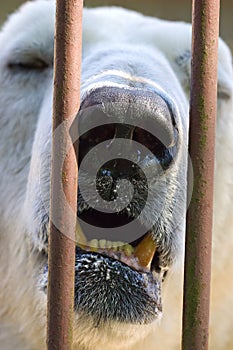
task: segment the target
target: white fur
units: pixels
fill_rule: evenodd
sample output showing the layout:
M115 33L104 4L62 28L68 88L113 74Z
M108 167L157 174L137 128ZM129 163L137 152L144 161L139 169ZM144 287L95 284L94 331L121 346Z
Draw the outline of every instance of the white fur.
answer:
M38 267L34 267L34 253L29 253L27 246L28 233L33 235L34 244L38 249L42 248L42 242L36 240L37 223L33 218L33 212L38 204L33 201L41 186L35 181L45 174L38 174L38 162L49 146L43 135L47 135L49 140L51 133L51 103L52 69L34 79L30 76L22 81L19 77L11 77L7 71L6 64L18 58L26 58L35 55L46 59L48 63L52 63L53 49L54 5L53 1L39 0L27 4L9 18L0 35L1 56L0 61L0 159L0 197L1 201L0 214L0 242L1 246L0 263L0 342L2 350L37 350L45 349L45 296L36 289ZM85 9L84 16L82 89L83 96L93 87L100 85L110 86L119 83L114 76L130 81L142 82L151 85L155 84L150 71L138 66L137 70L129 73L123 65L99 72L97 62L88 65L92 55L103 49L113 48L120 44L123 49L134 45L141 54L141 61L151 62L149 56L156 51L158 72L156 83L162 88L175 100L179 97L185 115L188 110L188 89L190 77L190 58L191 26L185 23L169 22L143 16L134 12L118 8ZM229 350L233 348L233 278L233 239L232 228L233 186L232 182L233 164L232 158L233 150L232 137L233 133L232 68L231 55L226 45L220 39L219 44L219 90L217 130L214 217L214 233L211 314L211 350ZM153 329L148 336L149 326L134 326L126 327L115 323L101 330L101 341L96 329L91 331L91 321L87 320L79 324L77 319L75 336L83 342L88 349L119 349L125 345L128 349L137 337L138 343L133 349L151 349L172 350L179 349L181 325L182 295L182 265L177 263L165 284L163 296L164 316L160 324L153 325ZM49 158L46 158L42 169L49 168ZM125 340L129 336L131 340Z

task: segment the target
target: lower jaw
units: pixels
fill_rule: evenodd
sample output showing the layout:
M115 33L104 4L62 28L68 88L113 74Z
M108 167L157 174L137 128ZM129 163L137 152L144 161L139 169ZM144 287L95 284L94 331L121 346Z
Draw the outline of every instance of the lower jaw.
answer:
M159 277L150 272L144 272L136 270L119 260L94 252L87 252L77 248L76 261L76 288L75 292L76 298L76 309L78 313L83 313L92 317L95 321L95 328L110 322L117 322L125 324L145 325L151 323L160 318L162 313L161 304L161 286L162 282Z

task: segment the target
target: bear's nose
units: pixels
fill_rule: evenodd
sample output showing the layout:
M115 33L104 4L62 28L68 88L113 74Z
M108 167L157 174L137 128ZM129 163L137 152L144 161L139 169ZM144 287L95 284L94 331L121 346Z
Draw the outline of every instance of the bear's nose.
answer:
M117 184L124 179L128 180L134 184L134 190L139 191L138 187L146 189L145 176L143 169L153 162L159 164L158 169L162 170L166 170L174 159L176 152L177 130L174 116L168 102L156 92L133 88L103 87L94 90L86 96L82 102L80 110L76 119L71 128L71 136L79 141L78 146L77 153L79 165L86 163L85 170L86 176L96 180L96 189L104 200L111 201L117 198ZM85 158L89 161L82 163ZM124 192L123 185L122 192Z
M137 156L135 156L135 161L142 161L140 147L136 146L142 146L157 158L163 168L167 168L175 156L178 133L175 116L169 103L164 98L154 91L133 88L103 87L94 90L89 93L82 102L80 110L71 128L70 132L73 140L75 141L79 139L79 148L77 152L80 164L89 151L93 150L98 144L105 142L109 152L114 149L114 154L120 158L122 154L128 153L131 154L132 146ZM127 148L125 142L119 141L128 139Z
M94 90L89 93L82 102L79 114L77 119L80 135L98 126L103 126L100 135L105 133L104 125L112 123L119 123L126 124L141 128L149 132L163 143L165 147L170 147L175 144L177 133L176 119L172 110L171 101L166 100L165 98L155 91L143 89L130 88L108 87L102 87ZM122 133L123 137L129 135L133 128L117 128L119 138Z

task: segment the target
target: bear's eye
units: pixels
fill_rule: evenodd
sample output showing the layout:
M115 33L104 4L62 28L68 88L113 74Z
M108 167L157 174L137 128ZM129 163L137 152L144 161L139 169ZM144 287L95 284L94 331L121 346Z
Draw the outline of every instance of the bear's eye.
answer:
M25 60L26 61L23 60L15 61L8 63L8 68L13 71L17 72L18 71L29 71L33 70L36 71L41 71L47 68L48 68L49 64L44 61L43 60L38 58L33 58L35 59Z

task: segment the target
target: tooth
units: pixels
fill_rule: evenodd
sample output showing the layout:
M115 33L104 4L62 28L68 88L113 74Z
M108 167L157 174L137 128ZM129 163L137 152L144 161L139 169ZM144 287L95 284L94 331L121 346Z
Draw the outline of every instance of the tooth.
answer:
M123 246L125 243L123 243L119 241L115 242L118 250L122 250Z
M78 220L77 219L76 226L76 243L82 248L84 248L87 244L87 240L80 225Z
M118 250L123 251L124 251L124 248L126 244L125 242L117 242L118 244Z
M118 242L112 242L112 247L114 251L117 251L118 247Z
M111 241L107 241L106 247L109 249L112 248L112 242Z
M146 268L150 269L153 258L157 248L155 244L151 233L148 233L143 240L139 243L135 249L134 254L137 257L139 261L141 266Z
M106 248L107 246L107 241L103 239L99 240L99 247L102 248Z
M91 249L92 251L96 252L98 249L98 240L96 239L92 239L88 244L88 245Z
M123 249L126 256L129 256L127 257L131 256L134 251L134 249L130 244L126 244L124 247L124 249Z

